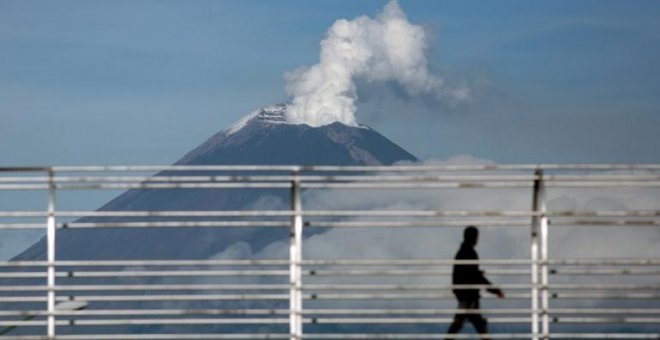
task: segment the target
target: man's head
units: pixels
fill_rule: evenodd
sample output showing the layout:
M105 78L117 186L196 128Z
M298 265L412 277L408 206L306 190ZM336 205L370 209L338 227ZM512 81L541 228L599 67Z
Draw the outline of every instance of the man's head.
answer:
M477 244L478 238L478 233L479 235L478 229L474 226L469 226L464 229L464 242L465 242L474 246Z

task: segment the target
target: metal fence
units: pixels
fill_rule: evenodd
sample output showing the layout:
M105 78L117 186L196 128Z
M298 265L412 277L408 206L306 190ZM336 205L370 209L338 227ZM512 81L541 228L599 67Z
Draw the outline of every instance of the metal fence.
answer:
M476 334L443 335L455 312L475 313L454 308L452 288L488 288L482 285L455 287L449 281L453 264L479 264L507 293L507 299L489 302L479 311L489 316L493 339L660 339L660 259L637 254L658 254L653 248L625 257L567 257L549 252L555 230L588 228L605 234L613 230L646 230L651 247L657 247L660 223L660 164L635 165L505 165L471 165L331 166L92 166L0 168L0 204L12 201L11 208L0 211L0 228L9 231L46 230L45 259L0 261L0 339L410 339L481 338ZM289 229L288 258L135 259L56 259L57 230L102 228L257 228ZM493 229L517 229L529 243L510 245L527 257L507 258L485 258L474 262L449 258L341 258L303 258L303 244L308 236L339 229L362 230L397 229L413 235L423 229L461 230L466 224ZM286 209L145 211L58 210L55 197L74 190L88 196L103 190L140 190L256 190L273 189L289 191L290 204ZM342 208L305 207L305 192L344 192L409 197L412 191L445 192L445 198L463 190L476 196L497 195L500 190L514 190L527 198L528 208L505 209L479 204L470 209L372 207ZM620 191L645 193L643 209L623 207L619 209L548 209L549 190L597 191L604 198ZM16 209L22 192L43 192L45 210ZM190 278L211 278L206 281L184 281ZM321 230L308 235L306 230Z

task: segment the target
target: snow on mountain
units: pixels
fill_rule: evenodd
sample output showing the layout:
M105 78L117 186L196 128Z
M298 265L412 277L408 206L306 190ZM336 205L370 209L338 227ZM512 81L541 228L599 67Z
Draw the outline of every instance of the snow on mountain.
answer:
M286 112L286 104L275 104L252 112L242 118L224 131L225 136L229 136L240 130L253 120L259 121L265 124L283 124L287 123L285 114Z

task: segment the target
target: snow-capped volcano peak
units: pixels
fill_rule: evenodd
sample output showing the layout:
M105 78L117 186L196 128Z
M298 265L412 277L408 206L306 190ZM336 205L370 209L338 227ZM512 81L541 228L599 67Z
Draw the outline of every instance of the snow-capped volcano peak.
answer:
M245 116L225 130L225 134L228 136L244 128L249 123L253 121L258 121L267 124L288 124L286 117L287 104L281 103L268 106L252 112Z
M256 123L262 126L283 125L281 124L292 125L309 125L305 123L292 122L287 115L290 104L282 103L270 105L254 111L243 117L221 133L224 137L228 137L247 127L253 123ZM350 126L354 128L370 129L367 125L358 124ZM334 122L336 123L345 124L338 122Z
M291 123L287 118L288 104L275 104L257 110L245 116L227 129L219 132L181 158L176 164L274 164L357 165L370 164L375 165L390 164L402 160L416 160L414 156L393 143L366 125L350 126L337 122L316 127L305 124Z

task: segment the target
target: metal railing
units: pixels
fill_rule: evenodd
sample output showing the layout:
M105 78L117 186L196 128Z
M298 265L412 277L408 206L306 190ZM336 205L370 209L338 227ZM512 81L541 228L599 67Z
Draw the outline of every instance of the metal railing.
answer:
M588 227L604 234L616 229L647 230L649 245L656 248L660 221L660 164L631 165L587 164L573 165L482 165L320 166L92 166L0 168L0 203L13 201L16 192L46 192L46 210L1 209L0 228L6 231L46 230L45 259L0 261L0 339L251 339L411 339L480 338L471 334L446 336L443 332L456 312L475 313L454 308L452 289L488 288L482 285L453 287L448 279L454 264L480 264L508 295L506 300L488 302L480 312L489 315L493 339L660 339L660 258L631 254L627 257L550 257L551 235L561 229L575 230ZM143 228L251 228L255 230L288 229L287 257L257 258L237 254L229 258L187 259L56 259L57 235L62 231L105 229L121 230ZM517 258L489 258L473 261L444 258L385 258L303 257L303 244L331 230L402 230L411 235L427 229L460 231L466 224L528 236L530 243L509 245ZM83 192L83 197L104 190L238 190L288 192L289 206L272 209L231 210L58 210L55 197L63 192ZM448 200L459 192L478 197L500 194L502 189L524 199L529 205L503 209L496 198L463 209L403 208L388 204L355 207L338 201L348 196L332 195L344 191L369 196L409 199L419 192L441 192ZM594 209L548 209L548 192L593 191L606 198L625 190L622 200L630 200L630 192L644 192L642 208ZM305 208L306 199L314 198L314 193L332 198L330 209L317 202ZM74 308L65 308L63 302L82 302ZM271 243L283 245L279 238ZM597 245L581 244L588 249ZM424 196L426 201L439 198Z

